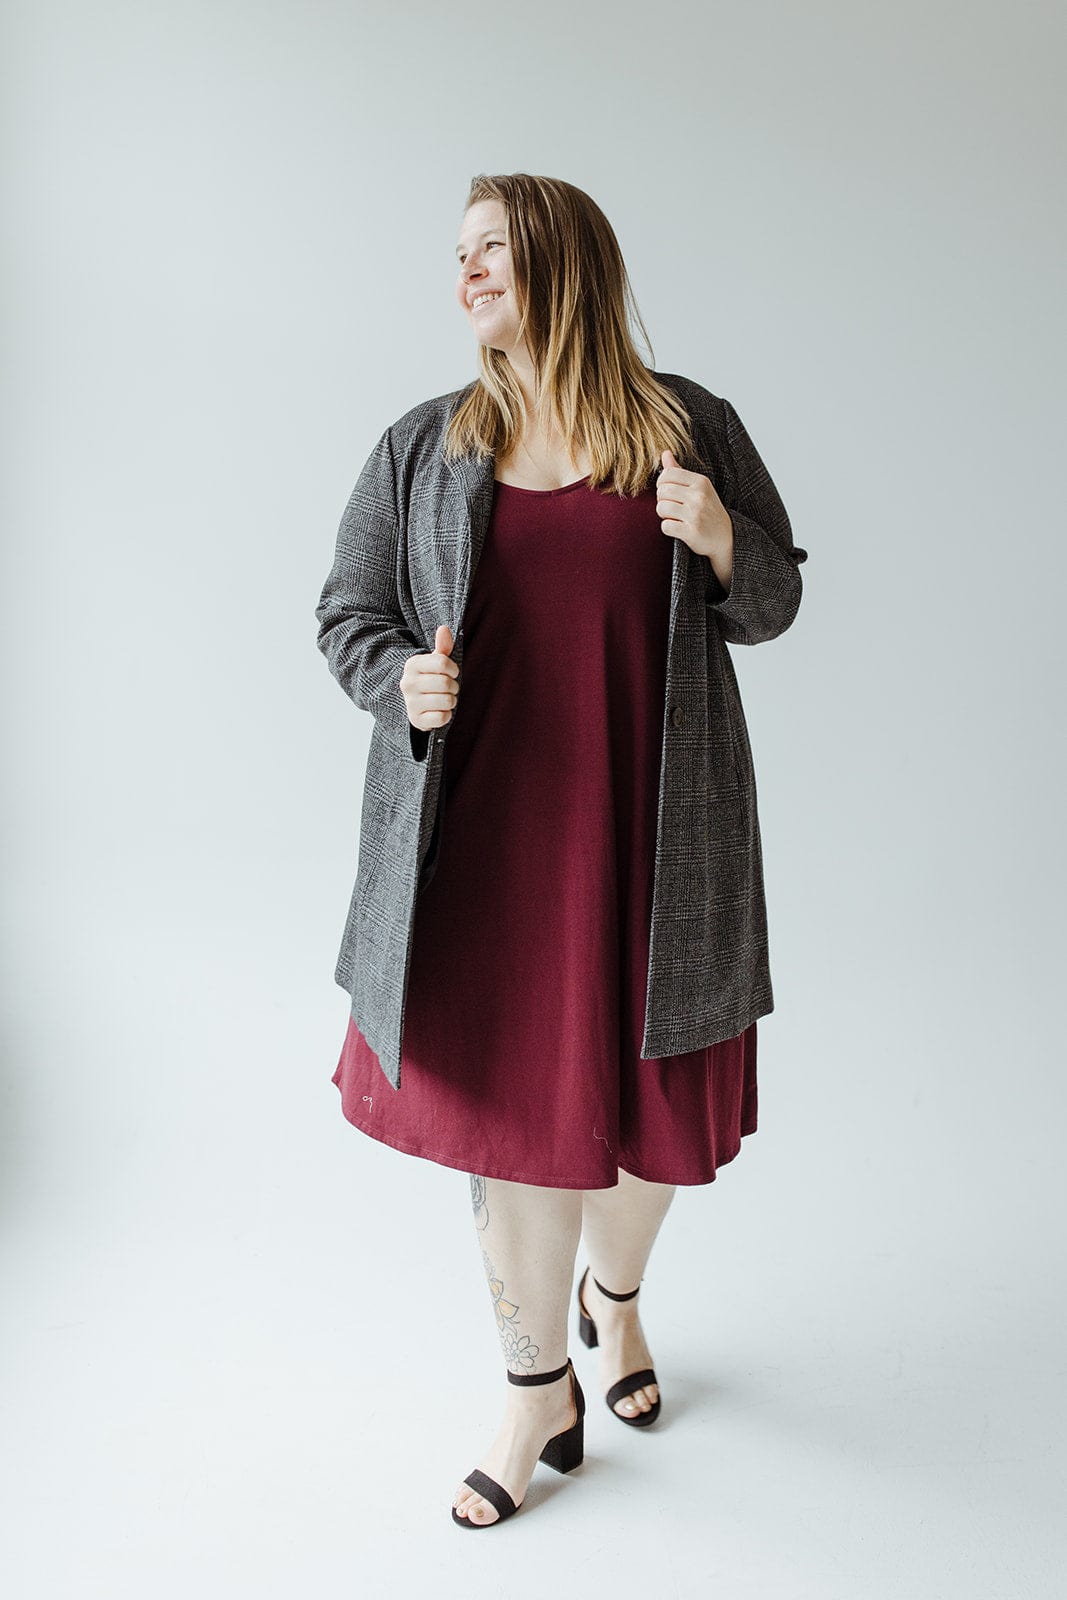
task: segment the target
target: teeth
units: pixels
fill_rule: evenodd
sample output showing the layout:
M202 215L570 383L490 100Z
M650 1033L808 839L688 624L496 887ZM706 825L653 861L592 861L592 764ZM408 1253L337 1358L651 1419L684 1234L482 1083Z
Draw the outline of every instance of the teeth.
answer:
M494 292L477 296L472 303L472 310L477 308L480 305L490 300L500 297L504 291Z

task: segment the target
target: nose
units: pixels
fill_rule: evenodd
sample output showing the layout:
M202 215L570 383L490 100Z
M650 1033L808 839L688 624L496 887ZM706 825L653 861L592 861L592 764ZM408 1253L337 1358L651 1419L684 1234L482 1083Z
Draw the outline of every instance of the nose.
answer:
M479 281L485 274L485 269L483 268L472 272L465 269L463 274L464 298L469 299L470 291L474 284Z

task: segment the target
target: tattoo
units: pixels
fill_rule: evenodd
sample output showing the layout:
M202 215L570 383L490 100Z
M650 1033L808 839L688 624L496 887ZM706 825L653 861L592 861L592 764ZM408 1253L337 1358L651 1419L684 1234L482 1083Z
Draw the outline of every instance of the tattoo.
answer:
M470 1180L472 1207L479 1228L484 1230L488 1223L488 1211L486 1195L486 1182L483 1176L470 1175Z
M518 1333L517 1322L519 1307L504 1297L502 1281L496 1276L488 1254L483 1248L483 1261L494 1306L494 1310L506 1364L509 1369L518 1372L529 1372L535 1365L539 1347L532 1343L527 1335Z

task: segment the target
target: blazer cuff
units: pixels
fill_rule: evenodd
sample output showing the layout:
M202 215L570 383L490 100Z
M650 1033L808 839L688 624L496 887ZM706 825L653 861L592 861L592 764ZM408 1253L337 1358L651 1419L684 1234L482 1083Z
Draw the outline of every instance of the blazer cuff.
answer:
M407 658L420 648L413 642L410 647L401 647L384 654L382 660L388 662L386 687L375 697L371 708L390 743L420 763L427 758L432 730L418 729L410 720L405 699L398 683Z
M735 642L752 644L773 638L787 629L794 619L801 601L802 581L797 568L807 557L807 551L797 546L790 555L750 517L728 507L733 529L733 565L729 590L724 589L707 557L706 603L708 611L716 615L729 638Z

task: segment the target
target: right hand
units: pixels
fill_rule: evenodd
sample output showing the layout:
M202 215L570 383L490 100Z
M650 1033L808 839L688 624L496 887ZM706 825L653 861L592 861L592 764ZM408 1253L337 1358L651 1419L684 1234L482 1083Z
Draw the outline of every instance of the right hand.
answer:
M450 658L455 642L450 629L444 623L436 628L433 653L408 656L400 681L400 687L405 700L409 720L415 728L425 731L450 722L457 702L459 683L459 666Z

